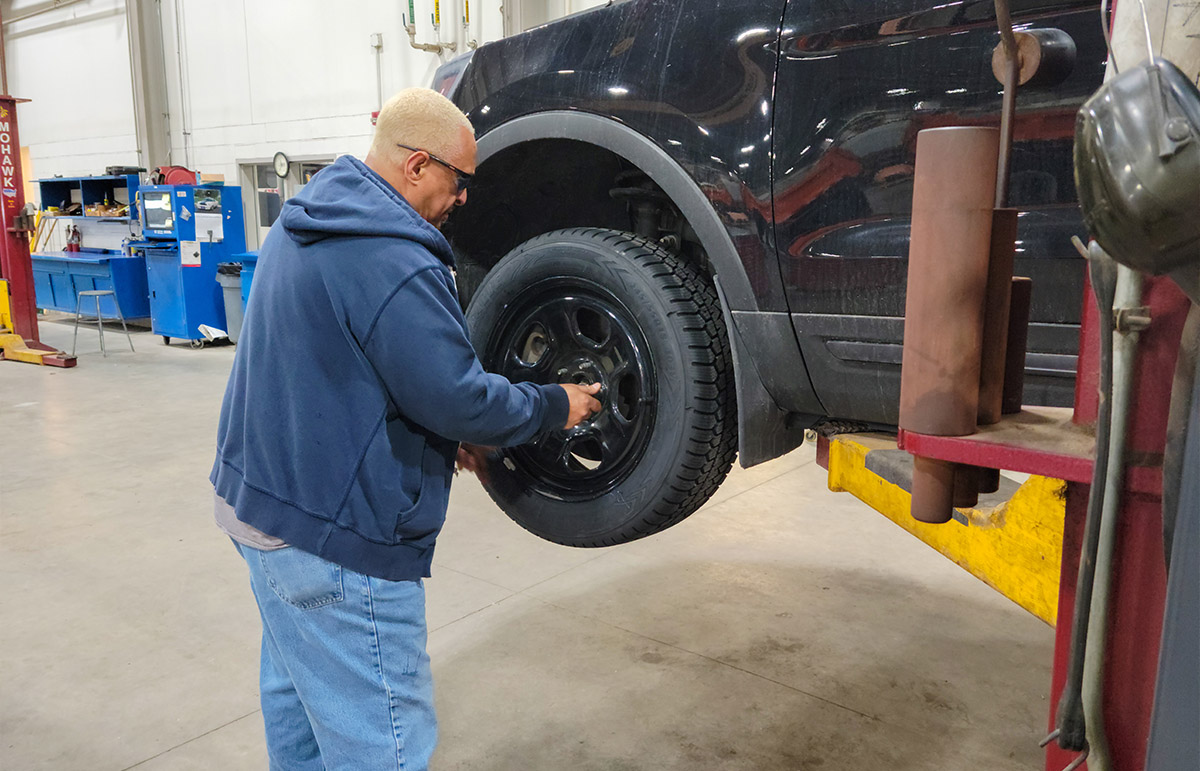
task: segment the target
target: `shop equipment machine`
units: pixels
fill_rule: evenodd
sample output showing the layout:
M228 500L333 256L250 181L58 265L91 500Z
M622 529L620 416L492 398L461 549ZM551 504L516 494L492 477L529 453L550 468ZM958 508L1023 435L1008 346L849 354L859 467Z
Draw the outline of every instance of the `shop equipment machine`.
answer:
M143 240L131 243L129 247L144 254L147 268L152 329L169 344L172 338L189 341L193 347L202 347L206 337L200 329L201 325L224 329L226 324L223 296L216 279L218 263L232 260L233 256L246 251L240 187L219 185L154 185L142 187L137 196L143 231Z

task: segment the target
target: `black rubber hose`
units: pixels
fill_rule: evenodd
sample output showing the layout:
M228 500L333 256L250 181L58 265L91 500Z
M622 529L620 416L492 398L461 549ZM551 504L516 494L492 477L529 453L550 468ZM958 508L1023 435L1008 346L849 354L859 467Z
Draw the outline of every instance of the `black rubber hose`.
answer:
M1116 263L1094 244L1088 252L1091 283L1098 303L1100 336L1099 357L1099 396L1096 423L1095 457L1076 587L1067 678L1056 711L1057 744L1064 750L1080 752L1087 747L1086 728L1082 702L1083 673L1097 550L1108 460L1111 417L1113 328L1113 308L1116 279Z

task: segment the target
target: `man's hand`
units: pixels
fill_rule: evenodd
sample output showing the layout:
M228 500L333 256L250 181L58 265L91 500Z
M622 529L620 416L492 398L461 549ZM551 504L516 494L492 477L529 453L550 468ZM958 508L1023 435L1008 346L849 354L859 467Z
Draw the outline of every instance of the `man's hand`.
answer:
M587 386L581 386L576 384L566 383L561 385L567 393L570 405L568 417L565 429L573 428L597 412L601 411L601 403L592 397L599 392L601 386L598 382Z
M560 385L567 393L569 401L569 412L565 429L573 428L601 409L602 405L593 397L601 388L599 383L583 386L569 383ZM487 458L494 448L462 443L459 448L456 460L456 472L463 470L473 473L486 485L488 481L488 471Z
M462 443L458 451L456 461L457 470L464 470L475 474L482 483L486 484L488 475L486 459L494 448L480 446Z

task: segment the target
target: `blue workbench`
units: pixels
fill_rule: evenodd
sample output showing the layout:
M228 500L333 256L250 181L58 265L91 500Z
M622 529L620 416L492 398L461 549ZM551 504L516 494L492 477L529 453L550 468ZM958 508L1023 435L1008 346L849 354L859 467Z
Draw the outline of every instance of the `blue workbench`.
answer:
M132 256L113 250L85 248L77 252L58 252L36 253L31 255L37 307L75 313L78 292L88 290L113 290L122 312L126 319L150 317L150 309L146 263L142 256ZM117 310L112 297L100 297L100 314L107 319L117 319ZM95 315L95 300L86 300L80 311L86 315Z

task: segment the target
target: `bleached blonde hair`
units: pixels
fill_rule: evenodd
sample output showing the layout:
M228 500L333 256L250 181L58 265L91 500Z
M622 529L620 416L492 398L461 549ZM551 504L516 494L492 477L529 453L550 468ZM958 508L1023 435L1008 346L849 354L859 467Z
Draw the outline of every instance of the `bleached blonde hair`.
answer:
M387 159L398 165L403 163L411 151L398 147L398 143L421 149L445 159L455 158L464 148L460 127L464 127L473 133L473 128L469 120L448 98L431 89L415 87L399 91L384 104L378 116L370 154L383 159Z

